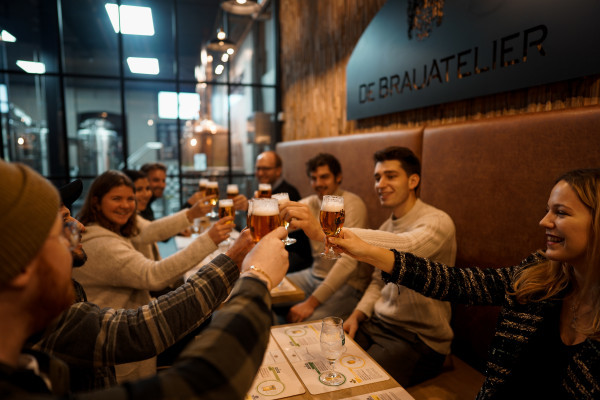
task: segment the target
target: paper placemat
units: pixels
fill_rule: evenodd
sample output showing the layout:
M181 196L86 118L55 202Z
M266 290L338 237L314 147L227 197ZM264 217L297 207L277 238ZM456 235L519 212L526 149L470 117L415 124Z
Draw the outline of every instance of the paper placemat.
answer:
M244 400L279 399L300 394L305 393L305 389L284 356L272 337L270 336L269 343L263 361L251 386L249 391Z
M342 400L414 400L414 398L404 389L400 387L389 389L367 394L341 399Z
M321 372L328 369L329 364L326 358L321 355L320 340L321 321L311 321L311 322L290 327L273 327L271 331L273 337L304 384L311 394L319 394L387 380L390 378L381 367L370 359L363 349L352 340L346 339L346 352L335 362L335 369L346 376L346 382L339 386L328 386L321 383L318 378Z

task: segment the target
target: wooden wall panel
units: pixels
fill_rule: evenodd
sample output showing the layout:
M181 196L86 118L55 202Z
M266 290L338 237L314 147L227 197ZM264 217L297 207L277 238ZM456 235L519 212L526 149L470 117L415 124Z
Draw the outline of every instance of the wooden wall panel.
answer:
M600 74L572 80L440 105L354 121L346 121L346 65L354 46L373 17L384 4L386 0L280 0L279 15L281 27L281 61L284 121L282 136L284 141L392 130L422 125L441 125L455 122L492 117L579 107L598 104L600 97Z

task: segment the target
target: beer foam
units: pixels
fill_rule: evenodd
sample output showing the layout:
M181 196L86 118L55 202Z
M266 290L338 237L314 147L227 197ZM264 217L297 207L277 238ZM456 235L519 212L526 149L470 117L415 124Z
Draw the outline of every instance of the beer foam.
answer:
M338 212L344 209L344 206L343 199L338 200L334 199L329 199L329 201L325 202L322 203L321 211L332 212Z
M268 201L273 199L267 199L263 200L253 199L252 204L252 215L263 216L279 215L279 207L277 201Z
M232 207L233 205L233 199L220 199L218 205L219 203L219 207Z
M258 190L260 191L265 190L265 191L267 190L271 190L271 185L269 184L259 184L258 186Z
M218 182L214 181L211 181L207 182L207 188L213 188L217 187L218 189Z
M274 194L270 197L277 199L280 204L283 203L290 201L288 193L276 193L278 194Z

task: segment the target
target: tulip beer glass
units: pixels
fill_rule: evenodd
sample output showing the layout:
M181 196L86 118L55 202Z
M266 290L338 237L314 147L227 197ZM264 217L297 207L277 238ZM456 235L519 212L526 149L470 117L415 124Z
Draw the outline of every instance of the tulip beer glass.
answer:
M288 193L278 193L272 195L272 198L277 199L280 208L290 201ZM296 239L287 236L283 241L286 245L290 245L296 243ZM285 227L286 231L288 230L289 222L284 220L281 221L281 226Z
M345 220L344 201L343 197L339 196L325 195L323 198L319 218L322 229L326 236L326 243L324 252L320 254L323 257L329 259L336 259L342 257L333 251L329 246L327 238L330 237L336 237L340 232L343 226Z
M218 182L214 181L210 181L208 182L207 183L206 192L206 196L210 196L214 195L215 197L211 199L210 199L209 203L214 207L217 206L218 201L219 197L219 189ZM218 215L213 209L209 215L211 218L215 218L219 216Z

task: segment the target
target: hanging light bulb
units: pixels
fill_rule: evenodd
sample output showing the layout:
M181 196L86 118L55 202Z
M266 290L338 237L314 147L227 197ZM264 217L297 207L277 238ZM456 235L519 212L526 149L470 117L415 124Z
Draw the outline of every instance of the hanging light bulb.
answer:
M221 52L225 53L225 52L229 53L230 51L234 52L235 43L228 38L225 32L221 26L217 31L217 36L213 39L207 44L207 49L213 51Z
M221 7L226 11L232 14L241 15L251 15L259 12L262 6L255 0L226 0L221 3Z

